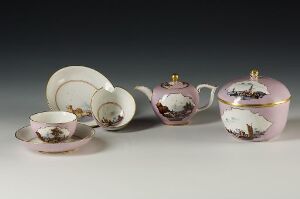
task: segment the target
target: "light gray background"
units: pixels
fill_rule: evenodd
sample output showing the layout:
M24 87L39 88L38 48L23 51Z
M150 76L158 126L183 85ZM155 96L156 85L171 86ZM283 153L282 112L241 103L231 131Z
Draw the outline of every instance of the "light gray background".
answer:
M1 132L0 143L0 198L84 198L163 198L284 198L299 198L300 167L300 128L299 55L299 24L295 5L276 3L226 3L201 1L200 5L171 3L159 4L134 4L114 2L97 5L84 5L77 3L70 5L33 4L31 13L24 5L4 6L5 10L1 17L0 80L0 119ZM290 90L292 97L289 119L285 130L279 139L264 143L239 143L226 134L220 119L216 100L213 107L196 115L191 126L174 127L163 126L155 116L145 96L132 88L137 85L145 85L151 88L161 82L168 80L173 72L179 73L181 79L193 84L208 83L220 86L231 79L248 74L252 67L258 67L262 75L269 76L282 81ZM127 128L119 132L107 132L98 128L95 138L90 144L72 153L57 155L35 153L27 150L14 138L14 132L19 128L28 124L28 115L48 109L45 94L46 84L51 74L60 68L68 65L85 65L98 70L114 84L125 88L136 98L137 110L135 118ZM208 91L203 91L200 103L207 101Z

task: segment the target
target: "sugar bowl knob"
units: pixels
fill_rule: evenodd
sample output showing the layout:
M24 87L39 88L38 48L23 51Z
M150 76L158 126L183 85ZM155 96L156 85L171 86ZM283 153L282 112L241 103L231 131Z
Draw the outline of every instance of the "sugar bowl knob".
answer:
M259 77L259 73L258 69L252 69L250 73L250 76L251 80L257 80Z
M177 82L179 78L179 75L177 73L173 73L171 77L173 82Z

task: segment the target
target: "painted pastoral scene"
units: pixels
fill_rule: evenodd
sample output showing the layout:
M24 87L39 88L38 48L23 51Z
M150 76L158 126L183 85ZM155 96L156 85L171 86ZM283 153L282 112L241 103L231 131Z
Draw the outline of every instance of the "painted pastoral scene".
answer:
M118 124L122 121L124 117L120 115L117 115L119 116L109 119L102 117L101 122L104 127L116 126Z
M195 106L193 102L191 97L184 96L181 94L170 94L166 95L157 102L156 106L160 114L161 114L169 120L172 121L180 121L187 117L192 113Z
M226 129L229 133L238 138L245 140L252 140L258 138L259 138L263 135L264 135L267 130L272 124L272 123L267 120L262 116L257 113L253 113L249 110L236 109L233 109L229 110L225 110L222 116L222 119Z
M76 115L79 122L88 122L92 120L93 120L92 113L90 110L90 106L87 104L86 104L82 106L82 108L77 107L73 107L73 105L67 105L66 110L68 112L72 113Z
M270 94L266 86L256 81L245 81L241 82L236 82L226 89L228 95L237 97L241 97L242 100L257 99L259 99L263 97L268 94Z
M114 102L107 102L99 107L98 114L98 118L100 118L101 125L104 127L110 127L117 126L123 120L124 116L124 112L121 106L118 104Z
M63 141L66 140L69 134L69 131L67 129L63 129L58 127L46 127L39 129L36 133L39 139L45 142L52 143L58 143Z
M174 88L175 83L176 84L176 88L183 89L181 88L185 88L189 86L189 83L185 82L174 82L176 83L172 82L164 82L166 83L162 83L161 86L162 87L167 89Z

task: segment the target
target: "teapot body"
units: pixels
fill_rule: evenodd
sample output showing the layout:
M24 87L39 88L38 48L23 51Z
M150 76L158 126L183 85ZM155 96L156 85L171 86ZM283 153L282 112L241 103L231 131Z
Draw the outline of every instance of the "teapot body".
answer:
M188 83L183 81L179 81L179 75L175 73L172 76L172 81L162 83L157 86L152 90L144 86L137 86L134 88L145 94L150 102L155 113L161 120L164 124L171 125L182 125L189 124L192 118L195 114L208 108L212 105L215 91L217 87L207 84L199 84L196 88L192 85ZM203 88L210 89L210 96L209 100L207 104L199 108L199 96L200 92Z
M182 125L189 124L192 118L198 110L199 104L199 95L195 87L188 83L184 83L185 86L176 88L169 88L166 84L162 83L161 85L156 86L153 90L153 94L151 100L152 107L155 113L161 120L164 124L171 125Z

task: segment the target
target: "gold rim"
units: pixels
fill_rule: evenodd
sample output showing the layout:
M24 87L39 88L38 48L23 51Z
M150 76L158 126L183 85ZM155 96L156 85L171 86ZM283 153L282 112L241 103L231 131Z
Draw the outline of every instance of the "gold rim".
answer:
M57 111L53 111L51 110L49 111L45 111L33 113L33 114L29 116L29 120L33 121L34 122L46 124L65 124L71 122L77 121L77 116L75 114L65 111L60 111L62 110ZM55 123L47 122L43 122L37 121L32 119L31 117L37 114L46 113L48 112L52 112L51 113L57 112L70 114L75 115L75 119L71 121L65 122L59 122Z
M24 142L38 145L39 144L51 144L55 145L56 144L61 144L59 143L45 143L47 142L41 143L34 143L30 142L33 138L29 140L26 140L19 138L17 134L25 128L27 128L31 126L29 125L30 126L25 126L19 129L15 132L15 138L22 142ZM84 124L79 124L87 127L90 129L91 134L85 137L82 137L84 138L74 135L72 136L79 138L81 139L79 140L74 141L77 142L92 138L92 136L93 138L95 134L95 130L94 128Z
M98 90L98 88L94 85L86 81L82 80L71 80L67 81L60 85L59 86L55 93L55 104L58 109L61 110L61 109L58 105L57 100L57 96L59 91L63 86L67 84L76 82L80 83L84 83L87 84L92 87L96 90ZM99 88L100 89L103 87Z
M100 116L99 112L100 108L102 108L104 105L109 104L114 104L114 105L119 107L121 109L121 113L123 113L123 117L119 123L118 122L116 126L114 126L114 125L106 127L104 128L110 128L110 127L114 128L115 127L119 127L117 126L118 124L122 122L122 121L125 117L125 113L123 109L118 103L114 102L107 102L102 104L101 104L97 111L97 118L100 120L100 119L99 115ZM97 121L102 124L104 124L101 122L103 121ZM105 125L101 125L103 126Z
M218 99L220 103L221 101L221 103L237 107L247 107L258 108L269 107L273 107L278 105L283 104L290 101L291 99L291 95L290 97L284 100L279 101L270 103L262 104L240 104L226 101L219 98Z
M125 124L120 126L116 126L111 129L107 129L106 127L106 130L119 130L123 128L129 124L135 115L136 111L136 102L134 98L131 94L131 93L127 91L127 90L122 87L118 86L113 86L114 89L118 88L122 89L129 94L129 96L133 99L134 103L134 111L133 116L129 121L129 122ZM96 90L93 95L91 99L91 101L90 105L91 109L92 109L92 105L94 96L95 96L96 92L102 89L104 88L102 88L97 90ZM99 122L97 118L93 112L93 110L92 113L97 123ZM98 124L97 127L99 127L104 128ZM111 92L109 91L105 89L107 92ZM112 90L111 94L113 92Z
M54 75L60 71L64 70L70 67L79 67L87 69L91 69L92 70L96 73L97 73L106 78L109 83L113 86L109 79L104 75L95 69L90 67L79 65L72 65L68 66L64 66L53 73L51 75L48 79L46 86L45 93L46 98L47 102L47 104L49 108L51 111L55 111L56 109L50 105L47 93L48 88L50 80L51 80ZM88 125L88 126L93 128L98 127L100 126L98 124L94 124L92 125ZM57 105L57 109L60 111L59 107ZM79 122L77 123L84 124L86 123ZM95 123L97 122L94 119ZM98 90L97 87L96 90ZM99 89L101 89L100 87ZM55 101L56 103L56 100Z
M55 152L50 152L42 151L38 151L39 153L44 154L54 155L57 154L67 154L72 153L78 150L78 148L74 149L66 151L63 151L59 152L61 151Z

